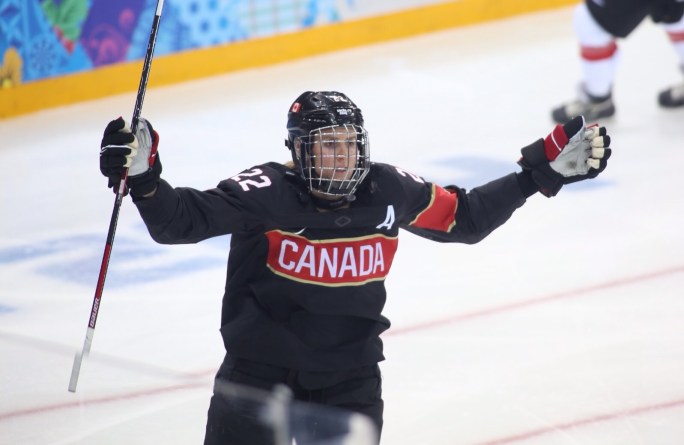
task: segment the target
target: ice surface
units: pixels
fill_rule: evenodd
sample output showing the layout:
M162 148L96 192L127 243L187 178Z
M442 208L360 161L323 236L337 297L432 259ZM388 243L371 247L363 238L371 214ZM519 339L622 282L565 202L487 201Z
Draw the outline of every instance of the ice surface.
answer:
M567 187L554 200L535 195L508 223L478 245L440 245L404 233L388 284L389 298L386 310L394 325L384 337L387 359L383 364L385 409L384 445L495 445L517 443L555 445L678 445L684 442L684 255L683 216L684 110L666 111L656 107L656 92L679 80L674 52L661 29L647 22L625 43L614 96L619 114L607 124L615 151L607 171L598 180ZM82 344L114 199L97 167L98 145L104 125L118 114L130 119L134 93L0 121L0 444L201 444L213 376L224 355L218 329L228 239L222 238L191 246L160 246L152 242L129 200L123 206L91 354L82 367L77 394L67 392L73 356ZM286 107L304 90L333 89L344 91L364 109L374 160L393 163L432 180L472 187L514 170L519 148L550 132L549 109L573 97L580 70L571 25L572 8L454 30L148 91L143 113L161 134L160 154L166 178L173 184L207 188L253 164L289 158L283 144Z

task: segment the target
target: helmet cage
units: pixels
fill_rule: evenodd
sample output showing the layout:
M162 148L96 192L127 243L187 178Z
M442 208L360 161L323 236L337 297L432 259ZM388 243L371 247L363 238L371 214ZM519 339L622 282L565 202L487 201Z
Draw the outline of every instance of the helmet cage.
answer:
M346 197L354 194L360 184L369 172L370 166L370 152L367 132L363 126L352 124L343 124L320 127L312 130L307 134L295 137L293 147L297 157L295 161L300 168L300 173L310 190L332 197Z

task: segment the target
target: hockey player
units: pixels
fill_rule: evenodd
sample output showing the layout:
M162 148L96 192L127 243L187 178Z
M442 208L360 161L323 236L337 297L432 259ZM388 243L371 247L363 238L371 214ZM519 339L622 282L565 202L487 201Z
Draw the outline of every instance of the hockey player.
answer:
M384 359L380 336L391 324L382 314L386 298L384 282L392 264L400 228L433 241L476 244L504 222L537 191L552 197L566 184L595 177L604 170L611 153L609 137L603 127L585 125L583 117L576 118L522 149L521 170L468 191L454 186L442 187L397 167L370 161L370 148L361 110L344 94L337 92L304 92L289 106L286 144L293 159L285 164L271 162L252 167L222 181L213 189L174 188L161 178L162 166L157 150L159 137L148 121L141 119L135 138L122 117L107 124L101 144L100 169L114 186L126 166L130 169L127 184L134 202L154 241L166 244L195 243L214 236L232 234L220 329L227 353L216 377L216 383L229 382L269 390L279 383L289 386L295 399L347 409L369 416L381 430L384 412L378 363ZM270 444L272 434L254 427L249 414L215 391L208 411L205 444ZM312 426L310 437L322 434Z
M574 29L579 41L581 52L582 80L580 84L577 99L552 110L552 117L555 122L563 123L576 115L584 115L588 121L614 116L615 110L612 95L612 90L619 57L617 38L627 38L645 18L650 16L654 22L662 24L677 53L680 69L684 76L684 0L586 0L576 7L574 18ZM684 106L684 78L682 82L661 92L658 97L658 102L661 107L672 108Z

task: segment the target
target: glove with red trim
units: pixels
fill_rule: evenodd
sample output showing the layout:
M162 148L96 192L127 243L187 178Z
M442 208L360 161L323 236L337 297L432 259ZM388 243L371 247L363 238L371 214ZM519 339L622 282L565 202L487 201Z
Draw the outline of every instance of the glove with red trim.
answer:
M140 117L135 137L132 133L128 124L122 117L108 123L101 142L100 163L101 173L109 178L108 186L113 189L118 185L124 168L128 168L128 174L126 185L130 190L131 196L135 198L148 194L156 189L162 170L162 166L157 151L159 136L147 120Z
M611 155L610 140L605 128L597 125L585 126L584 116L577 116L563 125L557 125L551 133L544 139L539 140L521 150L522 156L518 163L525 171L529 171L540 192L548 197L555 196L560 190L563 185L587 179L595 178L606 168L608 159Z

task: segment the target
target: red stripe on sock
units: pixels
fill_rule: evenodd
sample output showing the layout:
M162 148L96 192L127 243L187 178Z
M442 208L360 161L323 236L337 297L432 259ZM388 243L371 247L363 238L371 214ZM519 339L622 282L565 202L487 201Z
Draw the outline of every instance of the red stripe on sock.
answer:
M581 57L586 60L591 61L598 61L608 59L612 57L616 52L618 48L616 43L613 41L608 45L599 47L581 46Z
M671 41L675 43L682 42L684 41L684 31L680 32L678 32L668 31L667 33Z

